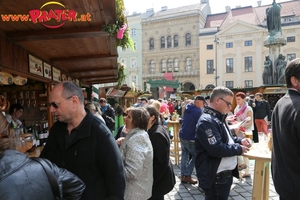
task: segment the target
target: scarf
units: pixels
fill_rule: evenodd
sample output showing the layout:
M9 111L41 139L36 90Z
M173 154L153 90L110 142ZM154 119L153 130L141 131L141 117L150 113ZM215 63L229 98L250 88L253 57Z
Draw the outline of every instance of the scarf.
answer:
M245 111L247 107L247 103L245 101L241 107L240 107L238 111L235 115L238 117L239 117L243 114L244 114Z

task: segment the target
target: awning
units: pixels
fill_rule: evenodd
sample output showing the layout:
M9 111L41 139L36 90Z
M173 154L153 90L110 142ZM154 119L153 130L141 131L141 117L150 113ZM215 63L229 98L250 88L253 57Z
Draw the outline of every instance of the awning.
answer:
M106 91L106 96L110 96L112 92L114 89L115 88L109 88L107 92Z
M133 98L137 96L137 94L132 92L128 91L125 96L125 97L129 98Z
M31 0L15 1L2 0L0 3L0 11L1 15L0 28L1 40L7 39L8 43L4 47L8 54L23 56L17 60L25 61L29 59L27 53L21 49L27 50L33 56L45 63L50 70L55 68L59 69L62 73L74 79L79 79L85 84L90 85L95 84L116 82L118 70L117 62L118 56L116 45L116 37L112 37L102 29L105 24L116 24L116 1L108 0L93 0L85 1L81 0L57 1L35 1ZM24 75L18 62L14 70L16 75ZM13 47L12 43L19 46ZM12 61L7 60L7 63Z
M123 97L126 91L118 90L117 91L114 95L114 97Z
M263 94L285 94L287 92L287 88L285 87L268 87L264 90Z

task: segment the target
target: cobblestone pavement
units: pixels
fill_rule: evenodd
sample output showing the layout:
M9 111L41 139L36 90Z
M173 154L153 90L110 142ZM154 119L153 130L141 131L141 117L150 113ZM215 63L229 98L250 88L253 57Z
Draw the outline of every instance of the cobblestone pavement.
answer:
M180 166L176 165L173 165L175 174L176 176L176 183L172 191L165 195L165 200L182 200L180 199L189 200L204 200L205 198L203 194L199 188L197 186L199 185L183 184L180 181ZM249 178L238 179L234 178L230 193L230 195L228 199L233 200L251 200L252 198L252 193L253 175L254 165L255 161L250 160L250 169L251 177ZM272 200L279 200L279 197L274 188L272 179L270 173L269 199ZM196 178L196 175L194 170L193 177ZM174 161L172 157L171 159L174 164Z

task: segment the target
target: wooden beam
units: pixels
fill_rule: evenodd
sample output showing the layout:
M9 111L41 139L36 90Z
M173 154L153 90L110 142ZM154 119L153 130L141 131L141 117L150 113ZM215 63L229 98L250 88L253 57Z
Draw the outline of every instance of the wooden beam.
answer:
M48 29L44 30L26 31L8 32L7 31L6 36L16 42L31 41L36 41L57 39L78 38L90 37L109 36L109 34L108 33L101 30L103 28L99 27L85 27L83 28L63 29Z
M89 78L82 78L82 80L87 81L91 81L104 80L113 79L117 80L117 75L113 75L113 76L98 77L94 77L96 76Z
M107 67L90 67L88 68L85 66L81 68L77 68L72 70L68 70L69 73L76 73L74 74L78 73L87 72L87 73L91 72L100 71L108 71L117 70L117 68Z
M82 75L77 75L81 78L79 79L89 79L98 78L102 78L111 77L112 76L117 77L117 73L116 75L114 74L105 75L93 74L91 75L86 74Z
M72 57L68 57L54 58L50 59L50 62L53 63L57 64L58 63L64 63L73 62L71 63L78 62L96 61L102 60L115 59L117 59L117 55L103 54L99 54L101 55L80 56Z

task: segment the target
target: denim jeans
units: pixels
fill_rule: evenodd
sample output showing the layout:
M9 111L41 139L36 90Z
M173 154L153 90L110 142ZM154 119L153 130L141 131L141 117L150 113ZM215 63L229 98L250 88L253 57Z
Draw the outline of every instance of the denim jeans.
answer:
M181 156L181 176L191 176L192 173L195 165L195 159L196 155L195 146L195 142L190 142L192 141L181 139L180 137L181 145L181 149L182 153ZM189 156L191 155L192 157Z
M220 177L216 177L212 187L211 189L203 189L203 190L205 194L205 200L228 200L228 198L230 191L231 186L233 181L233 177L232 176L230 177L225 177L227 178Z

